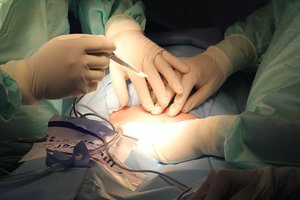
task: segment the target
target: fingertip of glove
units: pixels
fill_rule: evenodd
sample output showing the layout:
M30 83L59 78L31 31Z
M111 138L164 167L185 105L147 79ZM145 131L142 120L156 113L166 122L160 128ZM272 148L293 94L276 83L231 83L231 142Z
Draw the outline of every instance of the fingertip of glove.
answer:
M146 111L150 112L156 107L152 104L153 105L149 104L151 105L143 105L143 107Z
M128 104L128 99L121 99L120 101L119 99L120 108L123 108L127 106Z
M187 106L184 106L181 111L184 113L188 113L191 109Z
M173 117L177 115L180 111L179 106L174 104L172 105L171 105L168 112L168 116Z
M162 113L164 109L163 108L159 106L155 106L151 111L151 114L156 115L161 114Z

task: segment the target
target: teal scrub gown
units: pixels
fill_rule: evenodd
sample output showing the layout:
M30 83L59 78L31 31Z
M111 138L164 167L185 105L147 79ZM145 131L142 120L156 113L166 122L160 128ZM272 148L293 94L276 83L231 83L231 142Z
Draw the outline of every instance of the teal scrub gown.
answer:
M127 0L115 0L111 1L103 0L75 0L71 1L65 0L34 0L30 1L16 0L2 0L0 4L0 64L4 64L11 60L19 60L30 56L48 41L56 36L69 33L68 12L71 12L80 22L83 33L96 34L104 34L104 28L107 21L111 16L122 13L128 14L140 23L144 28L145 24L144 7L141 1ZM46 136L48 120L55 114L62 114L63 106L62 100L45 100L33 105L21 105L21 94L15 81L9 75L2 71L0 66L0 167L0 171L13 169L22 156L31 148L33 141L37 141Z
M267 164L282 165L300 165L300 150L299 146L300 142L300 11L300 1L296 0L272 0L270 3L251 14L244 22L238 22L227 29L225 36L233 34L241 34L253 41L257 52L257 61L256 66L257 70L256 75L251 88L245 111L239 115L229 131L225 140L225 157L226 161L233 162L243 165L250 166L259 166Z

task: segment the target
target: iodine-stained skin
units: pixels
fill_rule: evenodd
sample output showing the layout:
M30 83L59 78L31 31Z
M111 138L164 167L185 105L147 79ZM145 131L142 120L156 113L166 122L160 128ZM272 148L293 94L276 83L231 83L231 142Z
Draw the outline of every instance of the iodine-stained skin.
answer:
M117 124L121 125L126 123L129 122L174 122L197 118L195 115L186 113L180 113L176 116L174 117L170 117L167 115L168 111L167 109L162 113L158 115L153 115L150 113L146 111L140 106L132 106L128 107L125 107L122 109L115 112L110 115L110 120L113 124Z

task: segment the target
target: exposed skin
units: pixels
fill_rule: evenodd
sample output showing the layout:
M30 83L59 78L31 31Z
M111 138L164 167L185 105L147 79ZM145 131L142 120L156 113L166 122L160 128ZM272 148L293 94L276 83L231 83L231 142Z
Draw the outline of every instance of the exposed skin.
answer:
M180 121L197 118L196 116L188 113L180 113L176 116L174 117L170 117L167 115L168 111L167 109L162 113L158 115L154 115L146 111L140 106L132 106L128 107L125 107L122 109L115 112L110 115L110 120L113 124L117 124L121 125L126 123L129 122L173 122Z

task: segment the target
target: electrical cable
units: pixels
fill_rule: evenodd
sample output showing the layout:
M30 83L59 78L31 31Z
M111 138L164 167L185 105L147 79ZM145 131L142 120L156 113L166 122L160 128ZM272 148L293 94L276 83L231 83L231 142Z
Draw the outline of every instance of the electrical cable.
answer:
M121 128L117 130L113 124L111 122L100 115L94 110L86 105L80 104L79 105L79 101L84 97L82 96L79 100L77 99L74 100L72 111L73 111L75 116L79 116L84 118L88 116L94 116L98 117L108 123L109 125L116 133L115 137L108 141L106 139L106 135L103 139L102 137L102 142L105 144L102 146L97 148L90 151L90 155L94 155L98 153L99 153L99 151L105 150L106 153L110 160L118 166L119 168L129 172L144 173L152 173L168 179L172 181L183 188L185 188L183 192L177 197L177 200L181 199L184 195L188 193L192 188L169 176L160 172L152 170L147 170L143 169L139 170L129 168L125 166L112 156L109 151L109 146L110 146L118 141L122 136L123 136L127 137L122 133ZM91 111L93 113L87 113L83 114L79 112L76 108L76 106L81 106Z
M103 138L99 137L99 138L103 143L103 145L97 148L89 151L91 156L96 154L101 151L105 151L107 155L111 160L112 162L116 164L119 168L129 172L144 173L153 173L170 180L180 186L181 189L184 188L184 190L177 198L177 200L181 199L185 194L189 192L192 188L169 176L158 171L141 169L142 170L131 169L125 166L110 154L109 149L113 144L117 143L122 136L126 137L128 136L123 135L121 127L117 130L115 126L111 122L100 115L96 111L89 107L78 102L84 97L82 96L75 99L71 108L70 115L74 114L77 117L83 118L87 118L87 116L92 116L97 117L106 122L110 127L110 128L116 132L115 136L109 141L106 140L107 136ZM55 164L51 166L41 169L34 170L18 174L11 174L0 177L0 186L7 186L10 184L20 183L23 181L27 181L35 179L57 171L66 170L63 166L59 164ZM76 109L76 106L81 106L91 111L91 113L87 113L83 114ZM7 172L0 168L2 172L7 173Z

